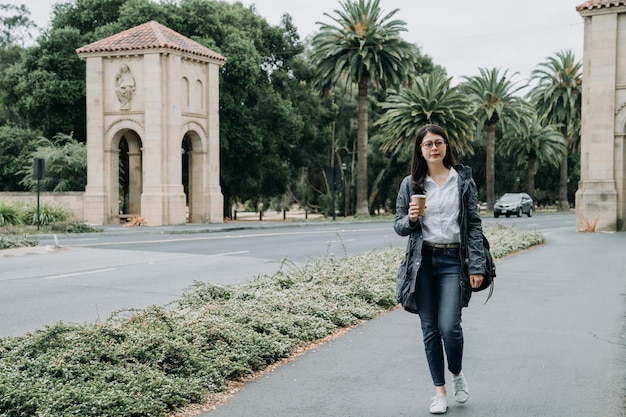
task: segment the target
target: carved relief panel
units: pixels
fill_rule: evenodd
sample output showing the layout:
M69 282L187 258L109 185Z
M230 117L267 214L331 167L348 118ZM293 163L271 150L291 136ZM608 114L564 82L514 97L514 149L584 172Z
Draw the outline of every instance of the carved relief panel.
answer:
M136 81L128 65L122 64L115 76L115 92L120 103L120 110L127 110L131 108L131 104L136 88Z
M112 114L126 113L130 112L134 113L143 111L145 107L143 102L144 96L142 89L143 82L142 82L144 63L142 58L133 56L134 57L112 57L104 61L104 72L103 76L104 90L104 107L105 113Z

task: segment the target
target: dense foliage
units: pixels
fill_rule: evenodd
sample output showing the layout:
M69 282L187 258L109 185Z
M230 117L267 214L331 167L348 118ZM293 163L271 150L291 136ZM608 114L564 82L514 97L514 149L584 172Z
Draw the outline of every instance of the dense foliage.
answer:
M27 165L20 170L22 185L31 191L35 191L38 186L40 191L53 191L57 192L74 191L83 191L86 183L87 171L87 152L85 143L80 143L72 137L64 134L57 134L52 141L42 138L37 143L37 150L31 153L32 160L36 158L45 160L45 176L43 180L34 180L32 166Z
M0 191L24 191L28 189L20 182L24 177L17 174L27 168L32 173L33 160L31 155L36 151L41 138L40 133L29 129L19 128L8 124L0 127L0 142L3 150L0 154Z
M381 106L386 112L375 124L381 127L385 134L383 139L384 145L382 149L397 152L403 149L411 151L418 131L424 124L436 124L447 130L450 142L459 157L473 152L472 142L477 119L472 113L472 104L464 93L459 88L450 86L451 79L437 72L418 76L410 87L397 92L391 91L389 97Z
M261 276L246 286L218 286L200 281L186 291L179 301L165 307L153 306L139 312L120 312L111 316L106 322L82 325L58 323L24 336L0 339L0 417L48 416L79 417L90 416L159 416L191 402L200 402L208 392L224 390L227 381L249 375L287 357L306 344L320 339L340 328L348 327L374 317L395 306L395 282L397 267L404 252L403 247L384 250L340 259L332 258L317 260L299 268L285 260L281 270L269 276ZM511 228L502 227L485 231L491 242L494 256L499 257L544 242L541 233L517 231Z
M582 106L582 62L575 58L573 50L558 51L554 57L549 57L546 62L541 62L531 76L539 84L529 94L530 99L536 108L539 115L544 122L550 124L558 124L562 135L567 145L574 149L578 148ZM569 152L562 152L559 177L559 208L567 211L570 207L569 201L568 184L572 178L568 168Z
M369 104L368 100L370 85L383 92L389 88L397 89L407 85L410 75L418 75L422 69L418 60L419 53L415 46L407 42L399 35L406 30L406 22L394 18L399 9L384 14L380 6L380 0L346 0L340 2L341 10L335 10L335 14L325 14L333 20L334 24L322 23L319 31L312 40L313 51L311 58L316 71L316 81L324 94L337 84L350 84L358 86L357 180L356 199L357 203L356 214L363 215L370 215L368 192L369 118Z
M528 103L515 94L525 86L513 81L513 77L508 77L508 70L502 71L498 68L479 68L480 75L471 77L465 77L466 82L463 87L474 103L475 113L478 120L478 131L486 133L486 156L485 160L486 172L486 200L488 209L492 209L496 200L495 183L495 156L497 127L501 125L502 131L510 134L519 134L524 135L529 121L533 115L533 110Z

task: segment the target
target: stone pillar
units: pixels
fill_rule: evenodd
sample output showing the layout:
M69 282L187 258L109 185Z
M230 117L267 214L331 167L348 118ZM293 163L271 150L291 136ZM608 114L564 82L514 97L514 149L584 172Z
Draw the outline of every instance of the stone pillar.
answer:
M202 169L194 169L194 167L202 167L206 153L207 152L191 151L189 154L189 164L190 168L189 177L189 192L191 197L189 201L189 221L192 223L202 223L205 221L205 217L203 207L203 200L197 197L202 195L202 186L204 182L203 176L204 170Z
M167 54L162 56L162 65L165 69L167 76L163 81L165 88L166 95L163 99L164 119L168 121L165 130L165 142L164 165L166 172L164 187L165 197L165 224L186 224L186 198L182 181L182 162L181 155L183 138L180 132L182 122L181 107L182 102L181 79L181 59L180 55Z
M586 222L595 224L597 231L617 231L617 197L614 154L616 128L615 124L616 112L616 92L618 45L618 14L604 12L599 14L581 13L585 18L585 35L583 65L583 89L581 147L581 178L576 196L576 221L578 230L582 230Z
M129 163L129 169L131 172L129 176L130 181L129 186L129 197L127 211L130 214L137 215L141 215L142 174L142 156L140 151L128 151ZM126 196L122 196L123 199Z
M208 153L206 153L208 170L206 174L206 187L204 191L205 201L205 222L215 223L219 223L223 222L223 196L219 182L220 166L219 127L219 71L220 67L216 65L208 65L207 69L208 77L208 82L206 83L207 111L208 126L207 149Z
M105 149L103 141L104 117L103 105L104 85L103 81L104 71L102 57L94 57L86 60L86 95L87 99L86 106L89 122L87 126L87 158L89 162L87 166L87 183L84 196L84 213L85 221L92 224L104 224L108 222L104 207L107 207L109 191L106 186L108 179L105 175L103 154Z
M164 216L163 197L164 193L162 179L165 172L162 168L164 135L163 128L163 114L161 106L163 96L160 54L144 54L143 71L143 76L145 100L145 136L143 140L143 191L141 197L142 216L146 219L147 225L163 225Z

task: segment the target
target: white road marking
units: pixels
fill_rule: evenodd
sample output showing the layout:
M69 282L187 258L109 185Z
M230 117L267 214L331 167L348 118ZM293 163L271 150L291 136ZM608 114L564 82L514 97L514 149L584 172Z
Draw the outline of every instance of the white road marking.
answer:
M246 250L245 251L229 252L225 253L211 254L207 256L211 256L216 257L219 256L235 255L238 254L248 253L251 251Z
M173 242L196 241L231 239L236 239L262 237L297 235L314 235L334 233L359 233L380 230L388 230L388 227L381 228L376 226L376 228L360 229L351 229L341 228L313 231L281 232L269 232L240 235L232 235L228 234L216 236L210 236L160 239L156 240L144 240L120 242L108 242L79 244L71 244L65 246L69 247L111 246L124 246L138 244L166 243Z
M107 272L115 270L115 268L109 268L105 269L101 269L97 270L85 271L74 273L58 275L50 276L44 278L47 279L51 279L49 280L56 279L70 277L78 276L83 275L99 273L103 272Z
M330 243L342 243L356 241L356 239L346 239L344 240L332 240L328 242Z

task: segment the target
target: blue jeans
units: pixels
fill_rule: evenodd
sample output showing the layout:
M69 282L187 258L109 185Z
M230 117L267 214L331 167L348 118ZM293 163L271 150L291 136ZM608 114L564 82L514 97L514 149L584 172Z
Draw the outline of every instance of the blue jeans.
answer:
M460 373L462 369L463 346L464 340L461 325L461 262L458 249L442 249L424 246L422 252L422 262L419 269L416 287L417 308L420 318L426 355L432 379L435 386L445 386L444 363L444 348L448 364L448 370L454 374Z

